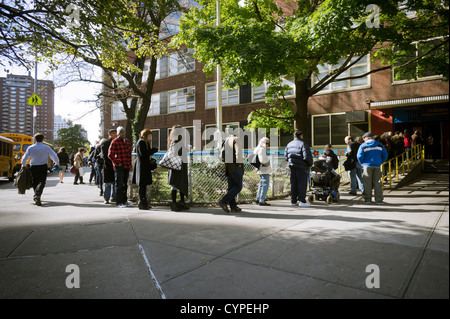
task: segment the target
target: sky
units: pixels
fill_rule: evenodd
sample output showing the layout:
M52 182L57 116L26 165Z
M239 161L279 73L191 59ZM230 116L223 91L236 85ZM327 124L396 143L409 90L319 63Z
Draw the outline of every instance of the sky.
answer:
M55 116L60 114L63 118L70 119L76 124L81 124L86 130L88 134L88 139L92 145L98 140L100 119L100 110L89 113L88 112L96 107L93 102L84 104L83 100L94 100L96 93L100 92L101 86L96 84L88 83L70 83L63 87L59 87L55 88L54 101L55 101L54 112ZM51 80L58 84L58 74L61 71L55 71L46 76L47 66L41 63L38 66L38 80ZM29 73L25 68L17 66L18 67L6 67L10 73L18 75L26 75ZM7 74L3 66L0 70L0 77L6 77ZM33 78L34 78L35 71L34 69L30 71ZM83 117L87 112L88 114Z

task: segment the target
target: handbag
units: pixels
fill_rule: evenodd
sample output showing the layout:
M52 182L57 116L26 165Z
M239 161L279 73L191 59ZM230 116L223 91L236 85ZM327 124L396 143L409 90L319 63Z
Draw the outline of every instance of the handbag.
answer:
M173 170L181 170L182 165L182 161L181 157L175 154L175 149L174 145L171 145L169 149L160 161L159 164L161 167Z
M72 166L70 170L71 173L75 175L77 175L79 171L78 170L75 166Z
M260 168L261 164L259 157L257 153L253 153L248 156L248 161L250 164L258 169Z
M343 164L345 171L349 171L355 168L356 168L356 164L353 158L349 157L347 157L347 158L344 162Z

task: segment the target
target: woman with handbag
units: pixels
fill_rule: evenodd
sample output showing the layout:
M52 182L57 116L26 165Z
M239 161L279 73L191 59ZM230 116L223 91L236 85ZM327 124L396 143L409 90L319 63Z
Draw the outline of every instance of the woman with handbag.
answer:
M79 184L85 184L83 181L83 177L84 176L80 175L80 168L82 168L84 163L84 155L85 149L83 148L79 148L77 153L74 158L74 163L73 167L76 169L76 173L74 181L74 185L78 185L78 179L80 182Z
M174 125L172 128L168 138L168 150L173 152L174 150L178 150L177 155L181 157L182 162L181 166L181 170L169 169L168 176L168 184L172 186L171 191L172 202L171 207L171 211L177 211L188 210L189 208L185 201L185 197L188 193L188 173L187 162L188 150L186 146L186 139L183 134L181 125ZM181 192L180 193L180 202L177 203L177 191Z
M152 184L152 172L156 167L152 166L151 156L157 152L159 148L150 148L150 144L152 136L152 132L147 129L143 129L140 134L140 139L137 141L135 149L136 153L136 159L133 172L132 182L138 186L139 201L138 208L141 210L147 210L151 208L148 204L146 194L147 186Z

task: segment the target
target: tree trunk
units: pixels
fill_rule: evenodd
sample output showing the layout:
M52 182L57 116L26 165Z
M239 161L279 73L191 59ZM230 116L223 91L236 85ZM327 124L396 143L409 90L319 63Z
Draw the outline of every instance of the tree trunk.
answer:
M149 74L147 79L142 79L146 81L145 94L145 98L143 98L141 106L137 109L135 121L133 123L133 145L135 145L137 141L140 137L140 132L145 128L145 124L147 117L148 112L151 104L152 93L156 75L157 61L156 57L152 56L151 58Z
M295 118L295 129L302 131L304 136L304 140L310 142L310 137L308 136L309 128L308 112L307 109L309 96L308 93L308 84L309 78L300 80L295 79L296 93L295 101L296 107L296 112L294 116Z

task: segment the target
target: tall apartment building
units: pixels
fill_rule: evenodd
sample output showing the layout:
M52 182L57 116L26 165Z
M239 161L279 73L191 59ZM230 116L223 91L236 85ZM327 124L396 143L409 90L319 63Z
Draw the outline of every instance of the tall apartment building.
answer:
M54 129L53 138L55 141L58 137L58 131L61 129L70 127L69 126L68 122L66 119L59 115L55 115L54 120Z
M28 98L34 93L34 80L29 73L28 75L17 75L9 74L4 78L0 78L0 90L1 94L0 103L0 132L7 132L24 134L29 135L33 135L33 107L28 105ZM36 118L36 132L42 132L45 136L46 140L53 141L54 104L54 85L53 81L45 80L38 80L37 85L37 94L42 100L42 106L36 106L37 115Z

